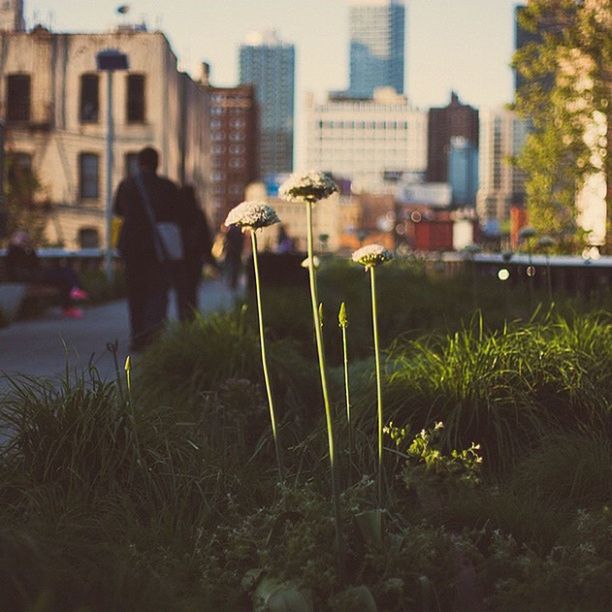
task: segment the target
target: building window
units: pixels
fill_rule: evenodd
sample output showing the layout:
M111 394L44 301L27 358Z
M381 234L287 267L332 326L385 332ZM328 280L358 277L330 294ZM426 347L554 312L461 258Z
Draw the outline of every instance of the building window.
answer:
M99 119L99 78L97 74L85 74L81 76L80 91L80 123L97 123Z
M29 181L33 177L32 170L32 155L28 153L11 151L7 153L7 175L10 182L14 184L20 183L22 181Z
M81 227L78 232L78 240L80 248L100 248L100 235L98 229L89 227Z
M125 161L124 168L125 176L133 176L138 173L139 169L138 156L138 152L129 152L125 154Z
M145 76L140 74L129 74L127 77L127 123L143 123L145 120Z
M92 153L81 153L79 157L79 191L81 199L95 199L99 198L99 155Z
M6 119L9 121L29 121L30 117L31 91L31 82L30 75L22 74L12 74L7 77Z

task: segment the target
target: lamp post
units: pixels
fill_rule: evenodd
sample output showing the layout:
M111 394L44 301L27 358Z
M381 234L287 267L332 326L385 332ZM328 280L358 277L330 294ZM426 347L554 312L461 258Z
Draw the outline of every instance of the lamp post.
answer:
M107 96L106 105L107 109L106 122L106 150L105 159L106 173L105 206L105 247L104 266L108 280L112 280L113 276L112 214L112 185L114 130L113 113L113 72L117 70L128 70L128 56L115 49L106 49L97 53L96 57L97 69L107 73Z

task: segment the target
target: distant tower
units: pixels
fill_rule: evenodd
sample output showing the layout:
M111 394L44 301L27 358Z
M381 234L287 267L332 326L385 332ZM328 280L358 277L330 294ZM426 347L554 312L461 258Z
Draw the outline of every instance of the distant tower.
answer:
M352 97L360 97L371 98L375 87L392 87L400 94L404 93L405 8L402 0L350 0L349 18L350 38L350 84L348 94Z
M461 103L458 96L455 92L451 92L451 99L447 106L440 108L430 108L428 115L428 150L427 181L432 182L445 182L449 181L448 164L451 138L459 136L464 138L478 149L479 137L479 117L478 110L468 105Z
M256 32L248 35L246 41L240 47L240 83L254 85L256 98L259 108L260 134L259 139L260 165L260 174L262 178L271 175L291 172L293 168L294 102L295 76L295 49L293 45L282 42L275 32Z
M23 0L0 0L0 31L25 31L25 26L24 17Z

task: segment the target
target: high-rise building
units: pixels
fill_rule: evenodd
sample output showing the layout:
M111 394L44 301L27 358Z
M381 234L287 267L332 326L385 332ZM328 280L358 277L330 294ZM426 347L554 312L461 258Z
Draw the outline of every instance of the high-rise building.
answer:
M455 92L451 92L450 102L447 106L439 108L430 108L428 115L428 140L427 181L432 182L448 182L448 163L451 138L456 137L463 137L477 148L479 140L479 117L478 110L468 105L461 103L458 96Z
M524 204L524 173L510 162L511 158L516 156L522 148L529 131L528 121L519 117L508 109L481 111L480 116L479 173L479 188L477 198L477 213L485 228L494 227L509 220L511 206Z
M377 87L393 87L397 93L404 93L405 8L402 0L350 0L349 15L350 41L350 81L348 97L356 97L370 98Z
M373 99L328 99L324 104L317 104L311 94L307 100L306 111L307 167L352 179L355 190L378 190L390 182L411 175L424 173L426 165L427 129L427 112L412 108L406 97L398 95L392 88L375 90Z
M543 42L544 34L554 32L562 26L550 17L542 17L538 26L537 31L530 31L524 28L521 24L521 16L526 9L526 5L516 5L514 11L514 50L518 51L530 44L539 44ZM514 82L515 94L527 83L527 79L515 69L514 72ZM543 77L541 82L547 88L553 87L554 77L552 74Z
M255 32L248 35L245 41L240 47L240 84L253 84L259 109L259 173L261 177L273 174L292 172L293 166L295 52L293 45L282 42L275 32Z
M258 129L257 114L257 106L253 85L243 85L235 87L215 87L208 84L208 65L204 64L203 83L210 95L210 129L212 174L211 175L211 193L213 220L216 226L223 222L229 210L244 200L246 187L257 179L257 133Z
M475 205L478 186L478 149L476 145L465 138L460 136L452 136L450 142L448 168L448 182L450 183L452 192L452 204L456 207L471 206Z

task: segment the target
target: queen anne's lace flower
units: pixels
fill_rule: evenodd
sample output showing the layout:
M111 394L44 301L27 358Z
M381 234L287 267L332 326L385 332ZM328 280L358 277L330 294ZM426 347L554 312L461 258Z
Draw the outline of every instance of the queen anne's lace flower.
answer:
M370 244L372 245L367 245L359 249L352 254L352 260L368 268L382 264L394 257L384 246L377 244Z
M229 213L225 221L225 226L235 225L242 228L256 229L266 227L280 222L276 212L272 207L265 203L256 201L245 201L233 208Z
M326 198L338 191L337 185L330 177L323 173L313 171L306 174L293 174L282 184L279 190L280 197L286 201L307 203L309 202L313 203Z

